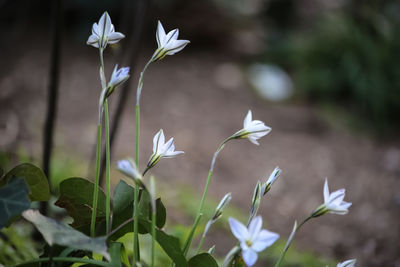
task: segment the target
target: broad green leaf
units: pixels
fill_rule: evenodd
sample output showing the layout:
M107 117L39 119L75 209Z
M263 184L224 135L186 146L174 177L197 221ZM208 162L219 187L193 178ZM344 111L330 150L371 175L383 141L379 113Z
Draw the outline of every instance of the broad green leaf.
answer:
M4 172L4 171L0 166L0 178L3 176Z
M89 237L67 225L62 224L50 218L46 217L42 215L36 210L29 209L29 210L23 212L23 217L27 220L34 224L49 245L57 244L58 245L69 247L77 249L90 251L98 253L104 256L108 259L110 259L108 252L107 253L106 237L99 237L93 238Z
M93 198L94 184L88 180L83 178L69 178L60 183L60 196L55 205L66 209L69 216L71 216L74 220L72 226L75 228L81 228L90 225L91 221L91 217L93 205ZM98 197L97 216L96 221L98 222L104 219L106 214L105 206L106 198L104 192L99 188Z
M127 184L125 181L121 180L118 184L114 192L113 196L113 222L112 229L115 229L123 223L132 218L133 214L133 210L134 188ZM148 192L144 190L140 190L140 194L139 211L140 217L146 220L151 219L151 209L150 198ZM162 228L165 224L166 216L166 212L165 208L160 199L157 199L156 203L157 211L156 224L158 228ZM110 237L110 240L115 240L127 233L133 231L133 221L120 229ZM139 224L139 234L145 234L149 232L143 227Z
M140 216L145 219L151 220L152 216L151 205L151 201L149 192L143 190L141 196L139 206L140 212ZM156 201L156 225L158 228L162 228L165 224L166 220L166 209L162 202L160 198L159 197Z
M207 253L201 253L203 254L199 254L191 258L188 263L189 265L189 267L218 267L218 265L214 258L209 254Z
M11 180L5 187L0 188L0 229L7 225L10 221L12 219L17 216L21 214L25 210L30 208L30 202L28 198L29 189L24 180L20 178Z
M177 267L188 267L188 264L182 250L180 246L179 239L173 236L167 234L163 231L159 229L156 229L156 240L160 245L167 255L175 262ZM151 232L151 222L147 220L141 219L140 223L150 234Z
M4 185L11 180L17 178L23 178L28 186L30 194L29 195L29 199L32 201L48 201L50 197L50 193L48 181L45 175L41 169L32 164L28 163L24 163L15 167L7 173L4 177L0 182L0 186Z
M121 213L124 209L132 203L134 199L134 189L130 186L124 181L120 180L114 191L113 198L113 214L117 214Z

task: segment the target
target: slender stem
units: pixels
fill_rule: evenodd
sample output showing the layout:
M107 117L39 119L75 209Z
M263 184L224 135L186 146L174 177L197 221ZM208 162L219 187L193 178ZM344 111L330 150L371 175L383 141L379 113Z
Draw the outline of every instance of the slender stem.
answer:
M98 261L96 260L88 259L72 257L54 257L51 259L55 262L65 262L84 263L91 264L99 266L109 267L111 263ZM22 266L20 267L26 266L30 264L50 261L50 258L46 257L47 258L40 258L25 262L18 265L15 267Z
M195 230L200 221L201 218L203 214L200 214L196 219L196 221L194 223L194 228L193 226L185 243L185 245L183 251L184 256L186 256L190 248L191 243L193 239Z
M155 249L156 231L156 211L155 207L153 207L152 218L152 235L151 252L151 267L154 267L155 259Z
M91 220L91 224L90 233L93 238L95 234L95 226L97 211L98 196L99 188L99 184L100 166L100 162L101 142L101 136L102 126L100 122L98 125L97 137L97 141L96 162L96 174L94 187L93 198L93 207Z
M134 208L133 212L134 222L134 228L133 253L134 251L133 257L133 261L132 266L136 266L136 262L140 260L139 242L138 229L139 223L138 225L139 217L138 205L139 199L139 187L136 183L134 193ZM140 106L136 104L136 150L135 148L136 155L135 159L136 163L136 166L139 166L139 147L140 137L139 139L140 131Z
M291 234L287 242L283 251L282 252L280 257L277 262L274 266L275 267L279 267L285 256L293 240L295 235L300 228L309 220L314 217L312 215L304 219L300 224L296 226L296 222Z
M206 183L201 200L199 206L196 216L195 221L192 227L191 232L194 232L200 219L202 212L204 204L208 190L209 186L213 173L214 166L216 161L216 159L219 153L224 147L226 143L235 138L232 136L223 141L219 146L213 156L210 167ZM189 241L190 235L186 241L186 242L190 248L191 243L191 239Z
M106 99L104 103L105 121L105 130L106 146L105 151L106 149L106 233L108 234L110 231L110 217L111 201L110 196L111 192L110 185L110 146L109 125L109 115L108 104L108 100Z
M140 75L138 83L136 101L136 139L135 156L136 166L139 166L139 159L140 137L140 98L143 85L143 80L144 74L146 70L152 61L151 58L145 66L143 70ZM139 196L139 189L138 185L135 185L134 196L134 208L133 212L134 222L134 226L133 255L133 262L132 266L136 266L136 261L140 261L139 238L138 234L139 218L138 206Z
M205 236L207 235L203 234L199 243L198 247L196 251L196 255L200 253L199 252L204 242L205 238Z

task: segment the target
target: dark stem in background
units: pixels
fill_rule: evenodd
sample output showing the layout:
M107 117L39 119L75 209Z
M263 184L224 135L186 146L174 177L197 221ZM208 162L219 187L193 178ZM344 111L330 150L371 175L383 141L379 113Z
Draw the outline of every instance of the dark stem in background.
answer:
M52 8L52 17L51 21L52 25L52 36L51 53L49 75L48 97L46 119L44 127L43 157L42 160L43 170L49 182L51 189L50 176L50 162L52 150L54 131L54 127L56 119L58 96L58 90L60 66L61 37L62 17L62 0L54 0ZM43 215L47 215L47 202L40 202L40 210Z
M131 71L135 71L134 67L137 61L139 53L138 54L139 49L140 41L142 33L146 10L147 4L147 0L139 0L135 1L136 5L133 9L133 13L132 15L135 20L132 24L135 26L131 28L131 35L132 37L127 45L130 49L129 64ZM119 124L124 110L129 96L130 90L130 83L131 79L128 79L123 85L120 93L116 110L111 121L110 147L111 147L110 151L113 151L112 147L119 128ZM100 185L104 178L104 167L106 163L105 158L104 152L103 151L101 168ZM127 1L128 4L133 1Z

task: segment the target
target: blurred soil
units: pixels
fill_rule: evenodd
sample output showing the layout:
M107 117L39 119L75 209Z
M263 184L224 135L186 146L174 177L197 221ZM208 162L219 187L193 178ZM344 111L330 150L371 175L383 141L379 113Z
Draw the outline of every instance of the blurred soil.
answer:
M233 204L247 212L254 186L259 179L266 180L275 166L280 166L284 173L263 201L260 211L269 230L280 233L282 238L287 238L294 220L301 220L323 202L322 191L324 179L328 177L331 191L346 187L346 200L354 203L347 216L327 215L307 223L296 238L298 247L341 260L357 258L360 266L400 266L400 189L400 139L388 141L373 139L361 134L356 134L327 121L317 109L303 104L271 104L259 99L249 87L244 77L236 73L232 83L227 83L232 77L219 71L221 64L236 64L229 55L191 51L190 46L182 52L152 65L146 74L142 102L141 158L143 167L151 152L153 135L162 127L167 138L174 136L177 150L184 150L185 154L174 159L162 160L152 173L170 185L179 184L191 185L201 194L207 174L211 158L220 141L241 128L243 119L249 109L253 110L253 118L264 121L274 130L260 141L261 146L256 146L245 140L231 141L219 155L210 189L210 195L215 199L219 199L227 192L232 192ZM28 50L24 44L13 46L13 52L2 59L0 79L0 116L2 125L1 150L17 151L16 143L22 144L23 149L36 158L40 158L43 121L46 108L46 96L49 55L47 47L32 41ZM89 159L93 148L96 128L99 91L97 51L92 47L65 42L62 57L62 69L56 139L56 150L64 150L81 159ZM140 69L151 54L149 50L143 52L138 67L134 70L128 107L125 111L113 156L113 167L119 158L134 155L134 105L135 85ZM111 74L115 58L108 48L105 59L107 76ZM118 92L113 96L110 105L114 111ZM227 252L234 241L231 237L224 248ZM114 172L114 184L120 179L120 175ZM73 174L83 176L87 174Z

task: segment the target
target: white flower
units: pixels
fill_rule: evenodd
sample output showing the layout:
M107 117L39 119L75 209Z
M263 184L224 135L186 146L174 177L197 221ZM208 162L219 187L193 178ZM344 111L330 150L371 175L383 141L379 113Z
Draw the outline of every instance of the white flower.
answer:
M328 181L329 180L325 179L324 190L324 204L328 210L328 212L343 215L348 213L348 208L353 204L348 202L343 201L343 200L345 196L345 189L340 189L330 194L329 191L328 185Z
M116 64L116 65L111 76L111 78L108 84L106 98L109 97L116 87L123 83L124 82L130 77L129 72L130 68L128 67L123 67L119 69L118 68L118 64Z
M125 37L122 33L118 32L115 32L114 27L115 26L111 23L111 19L107 12L104 12L100 19L98 23L94 23L92 27L92 33L89 37L87 41L87 44L95 47L104 49L107 45L108 43L111 44L117 43L117 42Z
M176 156L177 155L184 153L183 151L175 151L175 147L174 145L173 138L170 138L166 143L165 141L165 137L162 129L154 136L153 141L153 153L150 158L146 168L145 173L149 169L153 167L162 158L171 158Z
M314 211L312 215L313 217L317 217L325 214L326 213L332 213L342 215L344 215L348 213L348 208L353 204L348 202L343 201L343 200L345 196L345 189L340 189L329 194L328 181L326 177L325 181L324 186L323 196L324 194L324 204L323 204Z
M256 216L249 224L248 228L238 221L232 218L229 218L229 222L231 230L235 237L239 240L242 253L243 259L248 266L254 265L258 257L257 252L259 252L270 246L279 238L279 234L271 232L267 230L262 230L262 219L260 216Z
M275 181L281 174L282 171L281 170L279 167L276 167L270 175L268 180L263 185L261 191L261 195L265 195L270 189L272 185Z
M345 261L341 263L339 263L338 262L337 267L354 267L356 262L356 259L352 259L350 260Z
M186 40L179 40L177 39L179 34L179 29L175 29L171 31L166 34L166 33L160 21L158 21L158 24L156 34L156 38L158 46L158 48L154 54L153 57L153 61L162 59L163 58L167 55L173 55L178 52L182 50L190 41Z
M145 187L142 181L142 176L137 168L137 167L133 159L129 158L128 159L120 160L118 162L118 170L124 174L125 175L134 180L135 183L144 188L146 188Z
M132 159L126 159L122 160L119 160L117 164L118 164L118 170L120 171L127 176L133 179L140 178L141 178L141 176L136 166L136 165Z
M258 141L256 140L268 134L271 130L271 128L265 125L264 122L257 120L252 120L252 113L250 109L244 120L243 127L244 128L234 134L233 138L247 138L254 144L259 145Z

